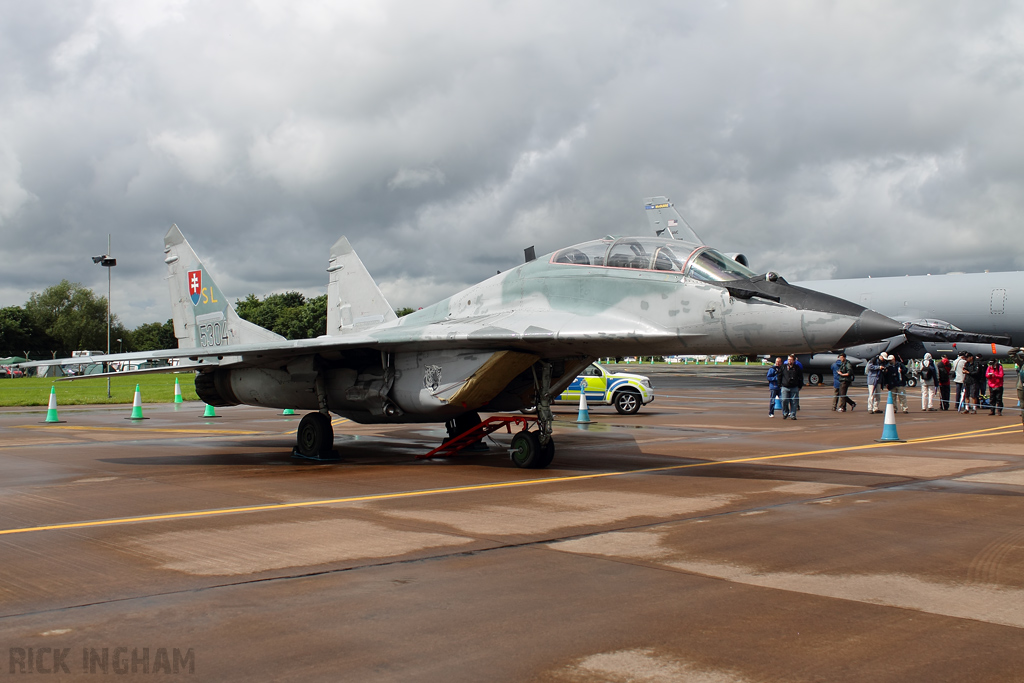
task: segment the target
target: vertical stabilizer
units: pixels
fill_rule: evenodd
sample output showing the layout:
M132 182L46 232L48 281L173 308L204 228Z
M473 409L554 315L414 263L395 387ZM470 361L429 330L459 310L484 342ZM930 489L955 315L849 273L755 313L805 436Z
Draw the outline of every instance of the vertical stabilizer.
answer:
M283 341L283 337L239 317L201 262L176 225L172 225L164 239L165 262L168 267L168 277L174 329L179 348L195 348L226 347L272 341Z
M675 208L673 203L665 196L645 198L645 210L651 226L657 236L682 240L699 244L704 244L700 238L685 221Z
M398 318L346 238L342 236L332 247L330 251L327 319L327 334L333 336L367 329Z

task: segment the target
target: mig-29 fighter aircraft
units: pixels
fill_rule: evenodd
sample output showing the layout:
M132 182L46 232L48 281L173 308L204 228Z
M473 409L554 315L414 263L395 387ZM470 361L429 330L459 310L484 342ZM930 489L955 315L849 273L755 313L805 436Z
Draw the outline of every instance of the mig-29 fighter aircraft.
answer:
M758 275L706 245L653 237L608 237L565 248L505 271L432 306L398 319L344 237L335 244L330 258L328 334L314 339L288 340L240 318L175 225L163 240L178 349L97 357L94 362L177 358L198 372L195 384L199 397L211 406L249 405L307 410L298 428L296 454L310 458L328 457L333 447L332 413L363 423L447 422L459 434L480 420L476 411L501 412L537 407L539 430L514 436L511 459L519 467L546 467L553 457L551 402L598 356L734 353L751 354L767 346L809 353L887 338L901 329L900 323L851 302L791 285L773 273Z

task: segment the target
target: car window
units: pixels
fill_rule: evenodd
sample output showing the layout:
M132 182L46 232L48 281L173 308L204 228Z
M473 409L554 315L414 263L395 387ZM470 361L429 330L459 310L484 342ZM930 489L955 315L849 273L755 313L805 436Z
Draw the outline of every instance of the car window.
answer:
M595 365L591 365L586 368L581 374L584 376L603 376L600 368Z

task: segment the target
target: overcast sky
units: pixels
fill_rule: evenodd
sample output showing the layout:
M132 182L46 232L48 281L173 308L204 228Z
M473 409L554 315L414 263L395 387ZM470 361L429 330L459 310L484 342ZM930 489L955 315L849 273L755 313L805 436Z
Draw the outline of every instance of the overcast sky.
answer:
M113 309L130 327L171 317L161 253L163 233L176 222L230 299L289 290L323 294L328 247L346 234L394 307L423 306L521 262L523 248L535 244L539 253L607 234L650 234L641 204L644 197L665 193L709 245L747 254L755 270L775 269L792 279L1024 269L1024 10L1012 2L658 2L544 1L320 2L143 0L74 2L0 0L0 306L15 305L65 277L106 293L106 273L90 261L113 239Z

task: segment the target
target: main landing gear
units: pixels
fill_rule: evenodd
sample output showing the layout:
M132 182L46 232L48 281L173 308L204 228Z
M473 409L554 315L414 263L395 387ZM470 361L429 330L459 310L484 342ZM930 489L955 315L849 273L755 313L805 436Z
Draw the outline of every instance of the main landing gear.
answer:
M545 444L541 445L540 432L530 432L525 430L515 434L511 440L510 456L513 463L518 467L528 469L539 469L546 468L553 460L555 449L553 440L549 435Z
M314 460L338 460L338 455L333 449L334 436L330 416L319 412L306 414L301 420L297 432L297 442L292 455Z
M510 454L511 460L517 467L529 469L540 469L548 467L554 458L555 447L552 435L553 415L551 411L551 390L552 372L551 363L541 362L541 376L538 378L534 367L534 383L536 394L536 410L539 429L533 432L523 430L514 436L511 443Z

